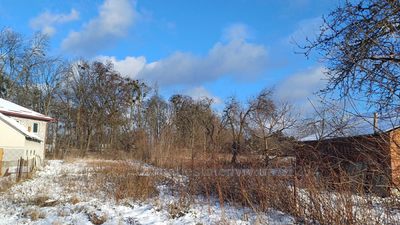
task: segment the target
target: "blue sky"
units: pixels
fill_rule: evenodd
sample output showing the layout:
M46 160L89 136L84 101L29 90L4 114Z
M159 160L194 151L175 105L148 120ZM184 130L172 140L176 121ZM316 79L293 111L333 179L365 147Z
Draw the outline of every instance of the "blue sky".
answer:
M230 1L214 0L191 1L185 0L78 0L72 1L50 0L0 0L0 27L9 27L29 37L38 30L51 36L51 52L71 60L81 57L102 60L111 60L123 75L142 80L159 87L160 93L167 97L173 93L188 94L195 98L205 96L214 98L217 104L222 104L227 97L234 95L243 100L253 96L263 88L275 88L276 98L290 101L300 106L307 102L307 97L324 86L323 75L324 69L315 56L307 60L303 55L294 53L297 49L292 40L302 43L306 36L315 36L322 18L339 4L340 0L284 0L280 1L264 0L234 0Z

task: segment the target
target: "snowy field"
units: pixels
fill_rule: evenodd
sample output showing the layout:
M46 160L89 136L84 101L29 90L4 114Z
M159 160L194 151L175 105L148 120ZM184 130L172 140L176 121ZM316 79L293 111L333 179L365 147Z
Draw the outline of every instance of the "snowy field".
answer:
M106 196L101 189L87 193L88 182L69 182L72 180L76 181L83 176L87 176L87 161L66 162L55 160L47 161L45 168L35 174L33 178L14 185L9 189L0 195L0 225L25 224L47 224L51 225L72 224L114 224L118 225L129 224L139 225L152 224L277 224L294 224L294 218L274 210L264 213L256 213L250 209L231 206L220 207L217 200L207 201L199 197L192 203L174 213L171 213L171 206L178 205L179 198L173 196L165 185L158 185L159 195L145 201L126 200L117 202L113 199ZM4 183L6 178L2 178Z

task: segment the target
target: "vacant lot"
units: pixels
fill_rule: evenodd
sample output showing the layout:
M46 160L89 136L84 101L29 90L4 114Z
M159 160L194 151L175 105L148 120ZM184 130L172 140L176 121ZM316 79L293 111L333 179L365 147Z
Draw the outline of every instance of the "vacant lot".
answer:
M0 224L90 224L294 224L294 219L290 216L275 210L268 210L264 212L257 212L251 208L232 205L228 203L221 205L217 198L188 195L186 191L187 178L172 171L164 170L132 161L90 160L65 161L49 160L43 170L36 173L34 177L4 189L0 197ZM3 178L1 183L9 183L8 178Z

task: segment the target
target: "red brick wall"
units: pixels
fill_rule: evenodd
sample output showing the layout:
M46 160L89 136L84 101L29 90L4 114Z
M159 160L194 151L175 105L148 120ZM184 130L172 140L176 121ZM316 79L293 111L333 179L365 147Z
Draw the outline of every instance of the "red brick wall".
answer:
M390 149L391 163L392 175L392 179L393 183L399 187L400 187L400 129L396 129L390 133L390 138L391 136L390 143Z

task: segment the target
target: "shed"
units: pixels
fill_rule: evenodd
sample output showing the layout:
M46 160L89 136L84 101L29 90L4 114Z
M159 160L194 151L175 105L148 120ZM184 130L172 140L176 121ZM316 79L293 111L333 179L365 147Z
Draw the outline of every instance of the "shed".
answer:
M382 120L380 130L377 125L377 122L363 121L356 120L352 122L353 126L352 136L342 130L341 134L336 134L319 138L314 134L307 136L302 139L296 152L296 164L303 168L313 168L318 177L334 183L341 183L342 175L344 172L354 185L364 188L365 191L379 194L385 196L396 190L400 187L400 127L394 125L393 119L389 122Z

